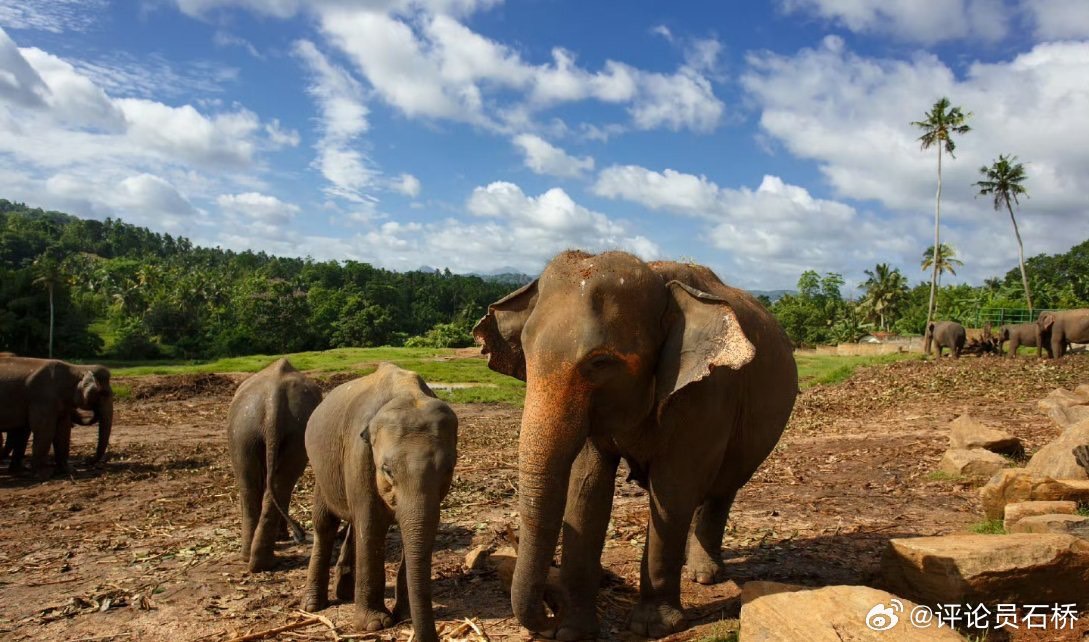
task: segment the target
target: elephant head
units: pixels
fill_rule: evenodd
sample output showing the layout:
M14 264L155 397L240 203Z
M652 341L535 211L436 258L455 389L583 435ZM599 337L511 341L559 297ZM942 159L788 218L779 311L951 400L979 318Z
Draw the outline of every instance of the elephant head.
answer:
M925 332L924 343L924 354L929 354L931 351L932 344L934 340L934 336L933 335L936 323L932 321L927 327Z
M110 382L110 373L107 368L100 366L93 366L84 371L77 386L75 404L77 408L92 411L92 416L89 420L83 419L74 422L83 425L98 424L99 430L96 452L90 462L102 462L107 449L112 429L113 415L113 394Z
M686 283L721 283L706 267L672 264L648 264L629 254L612 252L594 256L580 252L567 252L554 258L538 279L493 304L474 330L492 369L528 382L519 441L520 544L512 587L512 606L521 624L531 631L545 631L548 625L543 603L546 580L561 528L572 463L589 436L622 436L627 430L652 429L670 412L671 402L719 368L739 369L755 357L755 348L742 331L736 313L726 301L675 279L683 276Z
M457 428L458 422L456 416L447 404L435 398L422 402L407 397L386 403L370 421L361 436L370 443L376 475L376 486L383 501L395 517L401 531L409 601L414 630L421 632L434 631L434 621L431 592L431 569L432 551L439 523L440 505L451 486L456 458Z

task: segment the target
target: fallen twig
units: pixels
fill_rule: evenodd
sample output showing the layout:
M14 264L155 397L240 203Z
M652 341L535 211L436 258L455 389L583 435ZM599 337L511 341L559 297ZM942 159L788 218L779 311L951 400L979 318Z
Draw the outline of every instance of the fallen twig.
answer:
M247 642L269 638L280 633L310 626L321 623L321 619L315 615L302 620L275 628L248 634L228 640L227 642Z

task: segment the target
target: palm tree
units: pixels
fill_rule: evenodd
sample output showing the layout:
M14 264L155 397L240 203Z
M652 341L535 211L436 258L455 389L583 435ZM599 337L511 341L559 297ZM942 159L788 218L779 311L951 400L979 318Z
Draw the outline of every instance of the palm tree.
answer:
M888 264L881 263L876 265L873 271L869 270L864 271L868 279L858 287L865 289L866 293L862 302L864 306L878 316L880 330L888 330L888 316L895 312L898 305L908 289L906 279L899 269L890 269Z
M1025 267L1023 245L1016 220L1012 209L1011 202L1019 204L1018 197L1022 195L1027 196L1027 192L1022 184L1026 177L1023 165L1017 162L1015 156L1000 155L990 167L984 166L980 168L980 172L986 178L973 184L980 189L978 195L992 195L995 211L1004 205L1009 213L1019 247L1019 262L1023 285L1030 318L1032 317L1033 305Z
M53 355L55 310L54 295L56 287L62 282L63 274L59 262L47 253L43 253L34 262L35 271L38 275L33 283L44 285L48 292L49 302L49 320L48 353L50 359Z
M923 151L935 146L937 150L937 168L938 180L936 198L934 239L932 265L931 286L926 328L932 322L935 308L937 283L939 278L937 250L940 246L940 205L942 189L941 167L943 150L954 158L955 143L952 136L968 133L971 128L965 123L972 113L964 114L959 106L953 108L948 98L942 97L935 103L922 121L912 121L912 125L924 130L919 139Z
M940 287L941 274L948 272L956 277L956 272L954 267L961 267L965 264L956 257L956 249L952 246L944 243L939 245L939 249L936 252L932 246L924 250L921 266L924 271L931 270L937 274L937 282Z

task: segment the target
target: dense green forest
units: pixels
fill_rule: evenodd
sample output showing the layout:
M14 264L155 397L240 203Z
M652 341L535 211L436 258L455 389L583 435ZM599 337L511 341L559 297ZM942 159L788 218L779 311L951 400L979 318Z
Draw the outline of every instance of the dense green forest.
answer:
M31 355L48 354L51 299L55 321L53 353L58 356L127 359L191 359L264 353L271 354L352 346L407 345L445 347L470 344L469 329L491 303L518 285L518 274L488 279L436 271L393 272L355 261L319 261L193 246L187 239L154 232L116 220L85 220L0 199L0 349ZM838 274L807 271L799 280L796 292L767 303L796 343L809 345L854 340L876 329L918 335L925 324L929 286L923 282L911 288L900 272L878 264L858 292L844 292L844 279ZM1062 255L1032 257L1026 264L1037 309L1089 306L1089 244L1088 240ZM989 279L983 286L942 286L938 298L939 316L970 324L987 308L1025 308L1018 269L1014 268L1002 278Z

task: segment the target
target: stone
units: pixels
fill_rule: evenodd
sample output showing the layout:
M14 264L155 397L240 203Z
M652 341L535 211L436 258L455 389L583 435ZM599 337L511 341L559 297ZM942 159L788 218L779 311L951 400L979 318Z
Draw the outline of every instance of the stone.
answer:
M760 597L742 605L740 617L740 639L746 642L840 642L844 641L903 642L962 642L963 638L947 627L917 628L910 623L909 615L917 605L884 591L864 586L831 586L818 589L793 592L781 592ZM891 624L887 629L881 629L886 623Z
M491 552L487 546L479 545L469 551L466 555L464 562L464 567L469 571L479 571L484 569Z
M882 560L881 573L887 587L895 592L926 604L947 603L1021 604L1046 603L1089 605L1089 542L1065 534L1011 534L1007 535L954 535L897 539L890 540Z
M804 590L808 590L810 587L794 584L769 581L750 581L744 583L741 589L740 601L742 605L763 596L786 592L792 592Z
M1061 514L1072 515L1077 512L1077 503L1073 501L1026 501L1007 504L1004 510L1003 525L1006 532L1012 532L1011 527L1020 520L1026 517L1041 515L1052 515Z
M1045 533L1076 534L1076 527L1089 523L1089 517L1073 514L1043 514L1024 517L1016 522L1008 529L1008 533Z
M1074 392L1059 388L1054 390L1038 402L1038 408L1046 415L1053 407L1066 407L1082 405L1086 405L1089 401L1089 389L1082 385Z
M959 417L950 423L950 448L955 449L970 449L981 448L992 452L1016 456L1023 453L1023 447L1020 439L1005 432L987 426L967 414Z
M990 477L1011 463L999 454L981 448L965 449L952 448L947 450L939 464L939 470L950 475L977 477Z
M1064 430L1079 423L1089 420L1089 406L1085 405L1078 405L1074 406L1054 406L1049 409L1046 414L1059 428Z
M1058 480L1044 476L1035 475L1022 468L1011 468L998 471L980 490L981 500L985 514L988 519L1003 519L1006 504L1015 502L1036 501L1055 501L1064 500L1078 502L1089 502L1089 480Z
M1045 476L1061 480L1089 480L1089 475L1084 468L1079 465L1073 453L1075 447L1083 445L1089 445L1089 422L1083 422L1067 428L1061 435L1039 449L1031 458L1025 466L1026 471L1034 475Z

